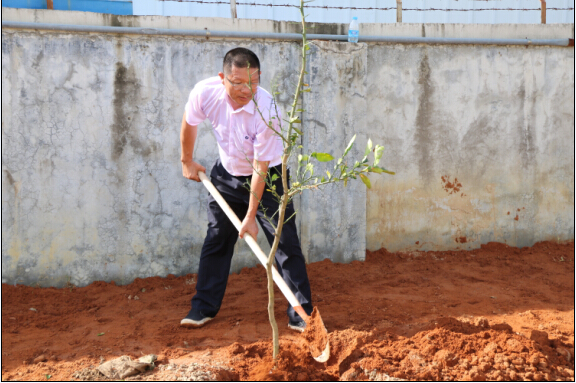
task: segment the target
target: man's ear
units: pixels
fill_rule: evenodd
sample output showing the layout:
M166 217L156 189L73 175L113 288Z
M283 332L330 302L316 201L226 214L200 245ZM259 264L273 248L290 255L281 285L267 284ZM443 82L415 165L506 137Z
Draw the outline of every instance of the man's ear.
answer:
M223 72L219 72L219 74L218 74L222 81L223 86L224 84L225 76Z

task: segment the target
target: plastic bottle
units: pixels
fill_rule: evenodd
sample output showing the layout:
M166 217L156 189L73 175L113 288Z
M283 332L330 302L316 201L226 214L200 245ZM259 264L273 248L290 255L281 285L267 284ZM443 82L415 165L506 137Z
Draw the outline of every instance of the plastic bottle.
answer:
M357 17L353 17L353 18L349 26L348 38L348 42L356 43L358 42L359 30L359 26Z

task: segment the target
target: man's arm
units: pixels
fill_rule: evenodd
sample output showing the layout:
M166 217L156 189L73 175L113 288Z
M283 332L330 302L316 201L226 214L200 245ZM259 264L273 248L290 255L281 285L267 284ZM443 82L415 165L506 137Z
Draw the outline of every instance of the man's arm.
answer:
M253 167L254 169L251 181L251 193L249 203L248 211L242 223L239 233L240 238L243 238L244 234L249 233L255 240L258 233L258 227L255 220L261 198L263 194L265 186L266 186L265 179L268 169L269 161L261 161L253 160Z
M189 125L186 120L186 114L185 112L182 121L180 138L181 142L181 157L183 177L200 182L198 175L199 171L205 172L206 171L205 167L193 161L193 155L195 143L197 135L197 126Z

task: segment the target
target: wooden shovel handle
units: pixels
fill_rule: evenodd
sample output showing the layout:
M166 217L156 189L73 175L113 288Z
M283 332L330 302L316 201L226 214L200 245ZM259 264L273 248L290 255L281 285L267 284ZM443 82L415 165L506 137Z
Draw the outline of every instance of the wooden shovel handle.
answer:
M219 205L239 232L241 226L241 222L234 212L211 182L204 172L199 171L198 174L201 181ZM290 304L299 315L306 321L308 321L309 317L304 310L293 293L273 265L272 268L273 279ZM244 235L244 239L265 268L267 263L267 257L261 249L254 238L250 234L246 233Z

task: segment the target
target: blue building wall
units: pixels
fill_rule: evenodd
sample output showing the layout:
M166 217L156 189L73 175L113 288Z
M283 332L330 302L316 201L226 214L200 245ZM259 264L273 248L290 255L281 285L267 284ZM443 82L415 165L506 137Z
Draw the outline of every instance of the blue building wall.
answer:
M133 5L131 0L53 0L53 9L58 10L82 11L113 14L120 15L133 15ZM38 9L47 9L47 0L2 0L2 7Z

